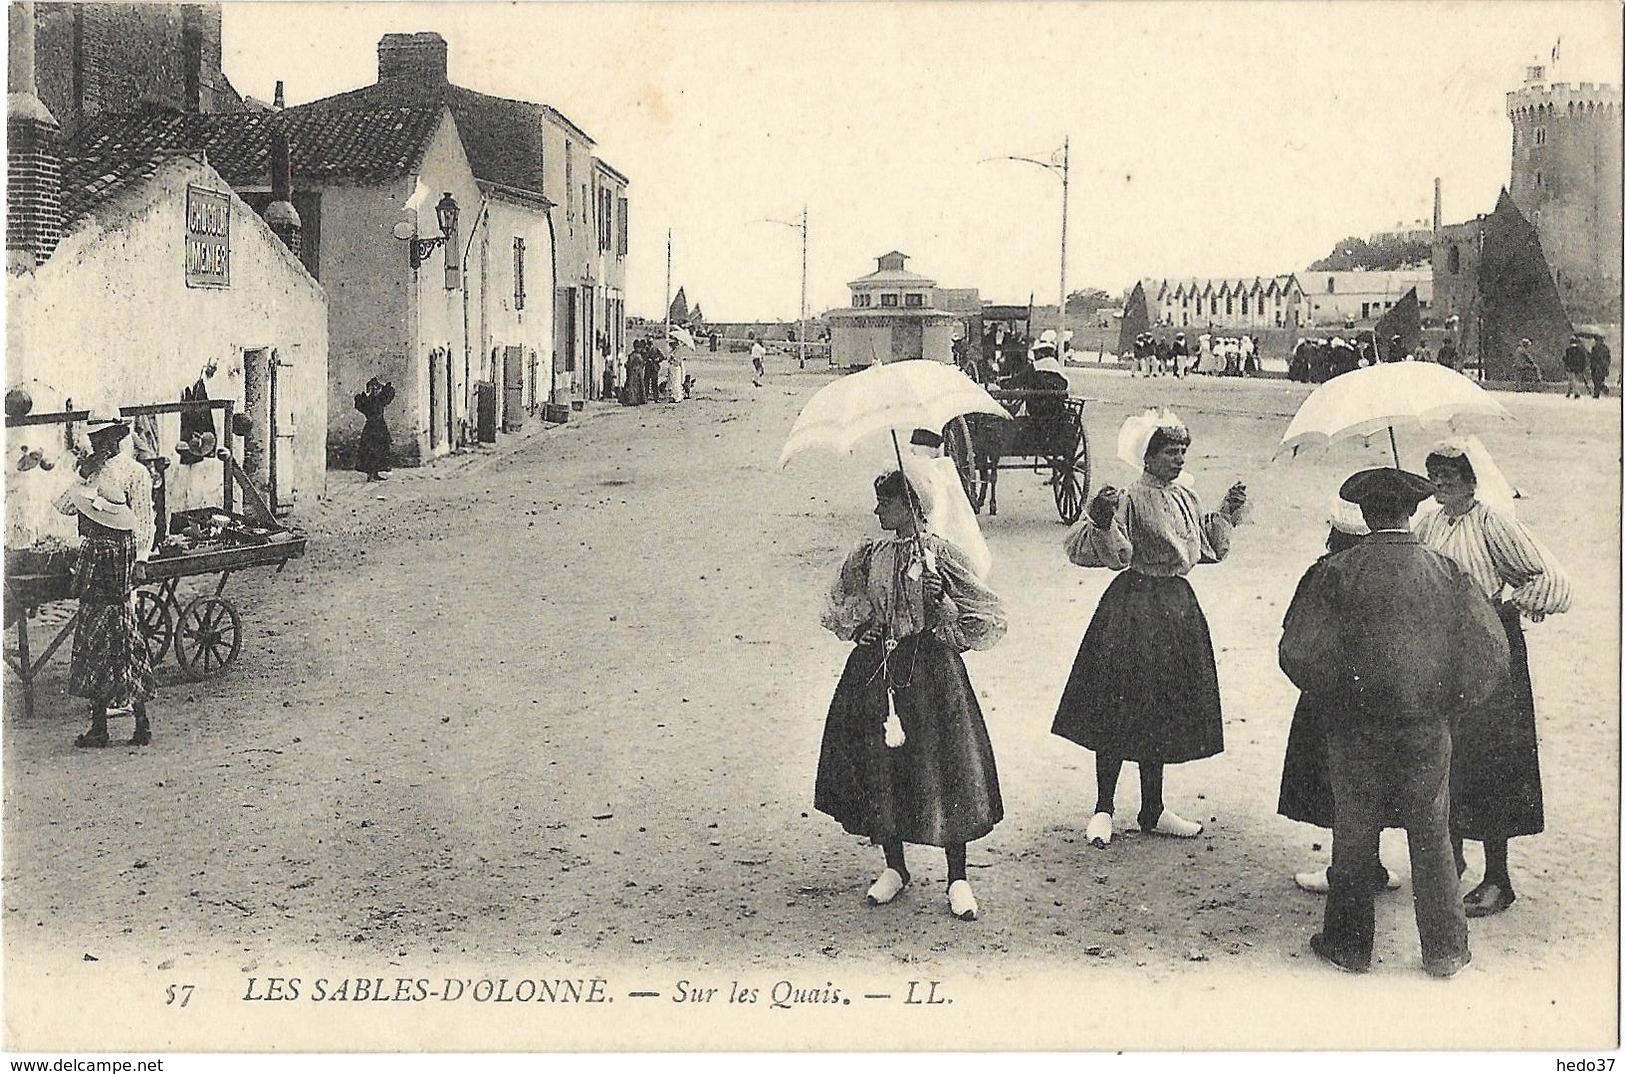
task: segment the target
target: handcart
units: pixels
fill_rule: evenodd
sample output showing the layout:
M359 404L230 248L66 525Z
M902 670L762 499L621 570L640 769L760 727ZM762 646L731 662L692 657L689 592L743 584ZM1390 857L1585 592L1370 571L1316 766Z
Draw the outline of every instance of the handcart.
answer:
M155 666L172 650L184 676L195 682L224 671L237 659L243 644L241 613L223 593L232 574L246 568L275 565L280 572L289 560L303 556L308 538L278 521L230 451L231 437L242 434L233 425L231 400L204 400L120 408L124 416L177 413L198 407L224 411L227 446L218 453L225 466L221 506L177 513L168 520L148 561L136 564L135 614ZM25 716L33 717L33 680L75 629L78 611L65 612L54 605L73 599L73 551L7 550L5 569L5 627L17 627L17 644L3 654L22 684ZM7 417L7 428L86 420L87 410ZM33 655L28 634L29 619L43 618L57 626L55 635L38 656ZM212 593L183 599L178 589L182 578L219 574ZM242 499L242 511L236 510L238 492Z

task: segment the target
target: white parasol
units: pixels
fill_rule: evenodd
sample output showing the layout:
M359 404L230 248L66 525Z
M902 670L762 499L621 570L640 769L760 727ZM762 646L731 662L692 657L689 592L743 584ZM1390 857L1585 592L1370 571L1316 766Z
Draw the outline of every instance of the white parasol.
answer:
M897 430L907 434L917 428L940 430L954 418L971 413L985 413L1008 418L1008 412L981 387L954 366L928 360L912 359L877 365L836 380L819 390L799 413L777 461L780 468L799 453L814 447L849 455L857 444L871 436L892 432L895 448Z
M1399 462L1394 430L1396 426L1448 425L1461 416L1474 414L1506 418L1512 417L1496 399L1463 374L1434 363L1405 362L1381 364L1342 374L1319 386L1307 397L1289 425L1274 456L1297 455L1303 450L1347 438L1366 437L1387 428L1397 467Z

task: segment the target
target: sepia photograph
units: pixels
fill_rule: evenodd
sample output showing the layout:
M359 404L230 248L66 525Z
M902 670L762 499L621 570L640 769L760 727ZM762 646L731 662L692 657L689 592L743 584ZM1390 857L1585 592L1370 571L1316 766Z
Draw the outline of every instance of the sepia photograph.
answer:
M599 2L7 2L4 711L0 729L0 1045L15 1069L147 1071L212 1057L379 1069L450 1053L1220 1053L1419 1070L1449 1053L1510 1053L1604 1074L1620 1046L1622 148L1625 17L1615 0Z

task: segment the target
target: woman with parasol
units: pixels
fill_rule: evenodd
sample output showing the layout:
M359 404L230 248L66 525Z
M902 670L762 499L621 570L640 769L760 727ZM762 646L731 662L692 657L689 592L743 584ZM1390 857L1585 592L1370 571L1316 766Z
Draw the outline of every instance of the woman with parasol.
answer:
M1112 839L1115 788L1125 759L1139 765L1141 790L1140 828L1147 833L1185 838L1198 836L1203 827L1166 808L1162 794L1164 765L1210 757L1224 749L1214 651L1205 617L1185 576L1198 562L1217 562L1228 554L1233 526L1246 502L1245 485L1233 484L1217 512L1205 515L1182 473L1191 433L1174 413L1163 409L1129 417L1119 437L1119 456L1140 462L1144 473L1128 489L1102 488L1064 542L1069 560L1080 567L1106 567L1119 573L1107 589L1084 636L1057 711L1051 731L1096 753L1097 801L1085 834L1092 845L1105 848Z
M1560 567L1514 516L1510 487L1476 437L1448 439L1432 449L1425 463L1440 509L1416 521L1416 535L1424 545L1456 561L1493 604L1505 630L1511 653L1511 675L1497 692L1463 718L1455 731L1451 768L1451 828L1458 872L1465 872L1462 839L1482 841L1486 869L1481 882L1463 898L1468 918L1498 914L1516 901L1507 861L1509 838L1542 832L1544 819L1532 685L1520 617L1537 621L1570 608L1571 591Z
M821 623L843 640L855 642L830 705L823 736L815 789L815 808L884 848L886 865L866 895L871 905L889 904L910 881L903 850L907 842L943 847L947 858L949 908L956 918L973 921L979 909L966 875L967 844L991 831L1004 816L995 763L984 719L960 655L965 650L990 648L1003 637L1007 624L1000 599L980 581L967 553L931 529L933 502L930 479L907 462L875 479L876 517L890 536L865 539L845 558L830 592Z

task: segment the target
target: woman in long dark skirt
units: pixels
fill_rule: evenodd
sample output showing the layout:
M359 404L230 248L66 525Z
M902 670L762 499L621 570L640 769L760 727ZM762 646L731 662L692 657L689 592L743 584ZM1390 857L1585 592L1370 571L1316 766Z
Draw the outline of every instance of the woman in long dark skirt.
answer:
M55 502L59 512L76 515L81 542L73 586L79 608L71 653L68 693L89 701L91 726L74 740L78 747L104 747L111 743L107 723L110 712L134 713L136 729L128 744L143 747L152 741L146 703L155 697L152 662L132 605L135 565L149 554L156 533L149 470L120 449L129 428L121 419L88 421L91 452L77 463L78 479Z
M1284 757L1278 800L1278 814L1292 820L1326 829L1332 829L1335 813L1334 800L1330 777L1323 702L1307 692L1300 695L1292 716ZM1298 591L1302 592L1330 557L1357 545L1369 531L1357 509L1352 512L1334 507L1326 545L1327 554L1312 564L1299 582ZM1322 895L1330 890L1327 868L1297 872L1293 880L1300 889ZM1390 890L1398 889L1398 879L1389 871L1386 886Z
M959 653L994 646L1007 626L1000 599L979 581L962 550L915 521L931 512L925 485L893 470L875 481L879 526L895 536L866 540L847 556L831 591L822 624L841 638L856 642L831 702L823 737L815 789L815 808L884 848L886 865L866 895L873 905L889 904L910 881L903 848L909 842L945 848L949 905L954 917L972 921L979 909L966 875L967 844L988 834L1004 814L995 763L983 716Z
M382 412L395 398L395 390L391 384L374 377L368 381L365 392L355 395L354 406L366 418L359 443L356 469L366 474L369 481L386 479L391 468L391 436Z
M1425 462L1441 510L1420 519L1414 528L1421 543L1455 560L1494 604L1508 638L1512 671L1506 683L1484 704L1464 715L1454 732L1451 768L1451 822L1458 872L1466 871L1462 840L1482 841L1486 865L1482 881L1463 898L1468 918L1499 914L1516 900L1508 865L1508 842L1511 837L1538 834L1545 828L1533 694L1520 616L1536 621L1570 608L1569 586L1559 566L1511 513L1510 502L1496 507L1479 498L1479 484L1489 471L1504 486L1492 462L1475 441L1449 441L1436 447Z
M1073 564L1121 571L1108 587L1084 636L1056 712L1052 732L1096 753L1097 800L1085 834L1090 844L1103 848L1112 841L1115 788L1125 759L1139 765L1141 792L1140 829L1148 833L1183 838L1197 837L1203 827L1166 808L1163 798L1163 766L1217 755L1224 746L1214 651L1205 617L1185 576L1199 562L1217 562L1228 553L1235 517L1247 501L1243 484L1233 485L1217 513L1203 514L1196 495L1179 481L1191 435L1174 413L1165 411L1130 417L1120 437L1120 451L1144 461L1141 479L1125 490L1104 486L1064 542Z

